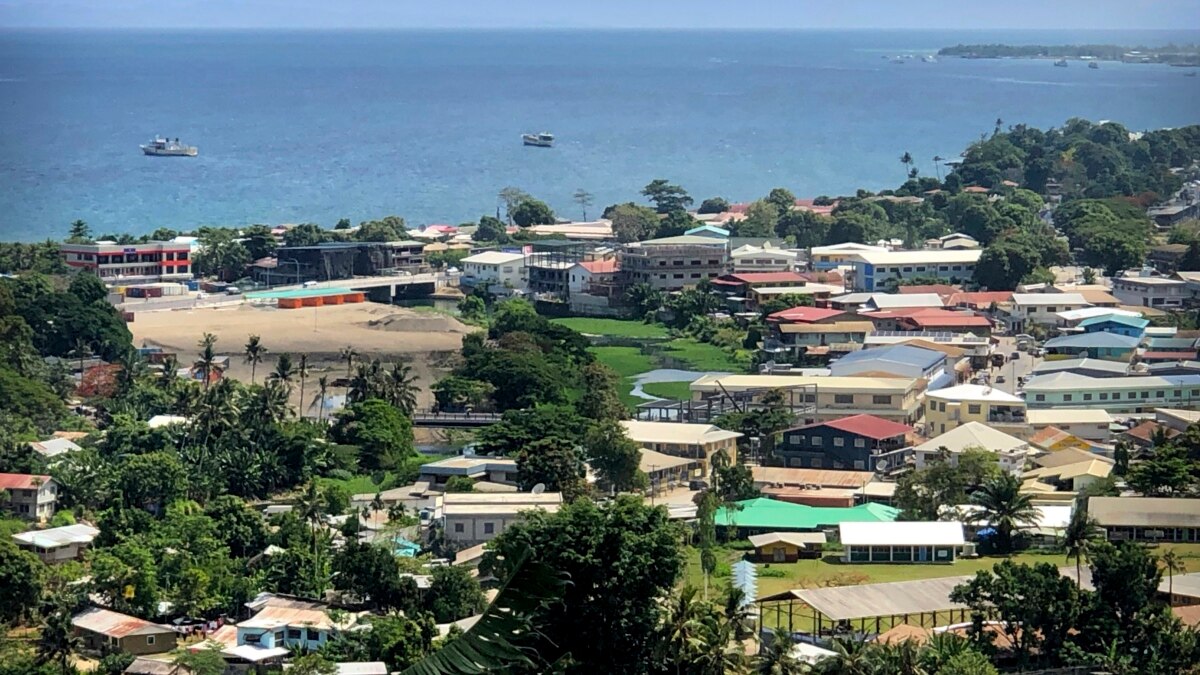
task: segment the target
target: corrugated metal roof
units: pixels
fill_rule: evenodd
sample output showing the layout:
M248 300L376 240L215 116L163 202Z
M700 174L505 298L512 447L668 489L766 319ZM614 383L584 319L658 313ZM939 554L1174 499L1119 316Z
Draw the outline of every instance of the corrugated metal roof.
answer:
M912 427L871 415L861 414L811 425L811 427L826 426L850 433L878 440L899 436L903 436L913 431Z
M844 522L839 525L839 539L843 545L859 545L896 546L925 545L960 546L965 543L962 522L936 521L925 522L911 521L899 522Z
M790 530L810 530L834 526L848 521L892 522L899 516L899 509L876 503L870 503L848 508L824 507L815 507L765 498L757 498L738 502L736 508L722 507L715 513L715 523L722 526L755 529Z
M778 543L783 543L801 547L805 547L816 544L826 544L826 536L824 532L771 532L748 537L749 542L756 548Z
M1088 512L1103 526L1150 527L1193 527L1200 522L1200 498L1175 498L1091 497L1088 504Z
M866 471L859 471L752 466L751 470L753 479L756 484L775 484L787 486L808 485L818 485L824 487L851 488L859 488L874 479L874 473Z
M34 489L40 485L44 485L52 479L49 475L18 474L10 473L0 473L0 490L17 489Z
M91 607L75 615L72 620L72 624L77 627L88 631L119 639L137 633L154 633L173 632L171 628L153 623L139 618L96 607Z

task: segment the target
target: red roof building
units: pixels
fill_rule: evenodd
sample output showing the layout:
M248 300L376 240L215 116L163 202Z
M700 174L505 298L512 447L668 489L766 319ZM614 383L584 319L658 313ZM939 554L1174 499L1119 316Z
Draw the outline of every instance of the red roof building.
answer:
M935 294L945 299L961 291L961 289L955 286L944 284L932 284L930 285L922 285L900 286L896 289L900 295L916 294Z
M581 262L578 264L592 274L611 274L620 270L618 259L610 259L608 260L602 260Z
M732 284L753 286L763 284L786 285L804 285L805 280L799 273L793 272L746 272L723 275L714 280L713 284Z
M811 426L822 425L875 440L883 440L900 436L905 436L913 431L913 427L867 414L860 414L838 419L819 423Z
M51 480L51 476L47 475L17 474L11 473L0 473L0 490L30 490L37 489L40 485L44 485Z
M934 308L909 308L862 313L861 316L870 319L878 330L924 331L931 330L962 332L989 332L993 327L991 320L986 317L966 312Z
M768 315L766 319L768 322L791 323L823 323L831 321L847 313L842 310L838 310L826 308L803 306L799 306Z

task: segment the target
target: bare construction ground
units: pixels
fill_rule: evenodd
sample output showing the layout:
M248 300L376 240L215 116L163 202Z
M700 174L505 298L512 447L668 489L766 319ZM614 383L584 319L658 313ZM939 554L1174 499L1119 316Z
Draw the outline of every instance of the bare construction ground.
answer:
M156 346L178 353L181 365L193 361L199 350L198 343L205 331L217 335L217 353L230 356L228 376L247 381L251 379L251 367L242 360L243 347L250 335L257 334L269 352L264 362L258 365L257 377L260 381L273 367L276 356L282 353L308 354L311 371L305 397L311 400L317 377L325 373L332 379L346 375L346 365L340 356L341 349L350 345L365 360L378 358L386 363L403 358L410 363L422 389L419 402L423 407L432 401L427 388L444 374L447 363L461 347L462 336L477 329L445 315L373 303L364 303L314 308L282 309L245 304L226 308L201 308L137 313L134 321L129 324L136 346ZM299 389L297 385L292 404L298 404Z

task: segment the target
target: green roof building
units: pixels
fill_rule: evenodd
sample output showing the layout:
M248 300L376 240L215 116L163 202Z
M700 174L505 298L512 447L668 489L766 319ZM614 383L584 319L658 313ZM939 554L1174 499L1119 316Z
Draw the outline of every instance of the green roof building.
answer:
M842 522L894 522L901 511L896 508L873 502L847 508L817 507L792 503L763 497L737 502L737 509L722 507L717 510L714 519L717 527L733 527L743 534L758 532L801 531L812 531L836 527Z

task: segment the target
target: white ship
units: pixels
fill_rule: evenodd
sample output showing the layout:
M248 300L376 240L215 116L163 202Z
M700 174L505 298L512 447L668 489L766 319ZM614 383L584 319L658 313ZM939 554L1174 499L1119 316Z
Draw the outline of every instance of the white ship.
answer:
M523 145L541 147L552 147L554 142L554 135L546 132L534 134L522 134Z
M172 139L164 138L156 136L153 140L146 144L139 146L145 155L154 156L184 156L193 157L198 155L198 148L180 143L178 138Z

